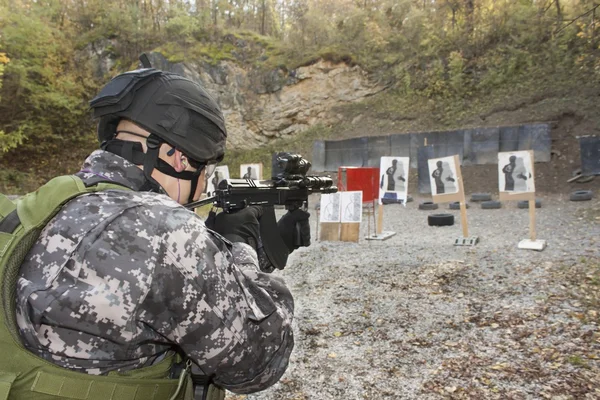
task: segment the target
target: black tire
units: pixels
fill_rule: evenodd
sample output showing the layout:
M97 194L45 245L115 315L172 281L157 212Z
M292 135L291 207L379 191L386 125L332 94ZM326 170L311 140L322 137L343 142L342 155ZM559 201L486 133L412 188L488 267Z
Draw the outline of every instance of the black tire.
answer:
M520 209L528 209L529 207L529 202L528 200L518 201L517 207ZM535 201L535 208L541 208L542 206L541 200L537 199Z
M438 204L436 204L432 202L423 202L418 205L419 210L434 210L438 209Z
M460 202L451 202L453 203L449 203L449 209L454 210L460 210ZM467 209L469 208L469 204L467 202L465 205Z
M450 214L432 214L428 216L428 225L431 226L450 226L454 225L454 215Z
M488 193L473 193L471 196L471 202L476 202L491 201L491 195Z
M591 190L579 190L581 191L576 191L570 194L570 201L587 201L592 199L593 195Z
M484 209L500 209L501 207L501 202L499 201L485 201L481 203L481 208Z

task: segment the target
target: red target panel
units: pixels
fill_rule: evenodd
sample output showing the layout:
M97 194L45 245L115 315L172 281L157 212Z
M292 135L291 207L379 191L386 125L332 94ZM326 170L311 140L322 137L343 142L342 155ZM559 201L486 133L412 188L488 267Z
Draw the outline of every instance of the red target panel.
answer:
M362 202L370 202L377 198L379 193L379 168L375 167L339 167L338 172L338 186L340 191L362 191L363 195Z

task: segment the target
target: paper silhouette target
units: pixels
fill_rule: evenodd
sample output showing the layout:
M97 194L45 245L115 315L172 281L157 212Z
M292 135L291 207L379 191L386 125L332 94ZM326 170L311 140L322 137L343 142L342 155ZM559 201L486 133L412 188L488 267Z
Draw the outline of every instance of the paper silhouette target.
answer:
M408 194L409 157L381 157L380 165L379 194L379 204L399 202L403 202L405 205Z
M458 186L455 159L453 156L434 159L429 159L428 164L430 175L430 180L432 195L451 194L459 192Z
M340 192L340 200L341 222L344 223L360 223L362 219L362 191L353 191L349 192Z
M321 194L320 209L320 223L340 222L340 192L336 193L326 194Z
M532 173L533 169L533 160L530 151L517 151L513 152L504 152L498 153L499 188L500 192L522 193L535 192L534 177Z
M258 163L253 164L240 164L240 177L243 179L250 179L259 180L263 179L262 176L262 164Z
M206 184L206 193L209 197L212 195L215 189L222 180L226 179L230 179L229 171L227 166L217 166L212 176L207 179Z

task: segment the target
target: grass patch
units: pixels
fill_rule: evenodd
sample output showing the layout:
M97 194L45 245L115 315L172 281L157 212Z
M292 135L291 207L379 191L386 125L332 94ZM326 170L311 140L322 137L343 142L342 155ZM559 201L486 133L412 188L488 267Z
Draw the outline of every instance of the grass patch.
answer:
M571 365L578 367L589 368L589 366L585 360L583 359L578 355L572 355L574 356L569 356L567 360Z

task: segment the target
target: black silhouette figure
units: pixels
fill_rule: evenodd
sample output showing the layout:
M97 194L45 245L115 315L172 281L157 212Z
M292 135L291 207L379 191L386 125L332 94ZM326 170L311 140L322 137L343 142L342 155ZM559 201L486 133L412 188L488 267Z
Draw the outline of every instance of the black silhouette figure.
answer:
M394 159L391 166L387 169L385 175L382 175L380 186L382 189L384 185L384 178L387 174L387 191L395 191L396 182L395 181L394 176L398 168L398 160ZM399 181L406 182L405 178L401 175L397 178Z
M211 181L211 182L213 186L213 191L214 191L218 188L218 184L221 180L221 178L219 176L219 172L217 171L214 172L214 176ZM209 195L211 194L209 193L208 193Z
M242 179L255 179L254 174L251 166L247 167L247 172L243 175Z
M436 194L441 194L445 193L445 187L442 179L443 169L443 163L440 159L440 161L437 161L436 166L437 164L437 169L433 171L432 176L434 178L436 187Z
M505 191L514 191L514 185L515 183L513 175L516 165L516 156L512 155L509 159L509 164L505 165L502 170L502 171L505 175Z

